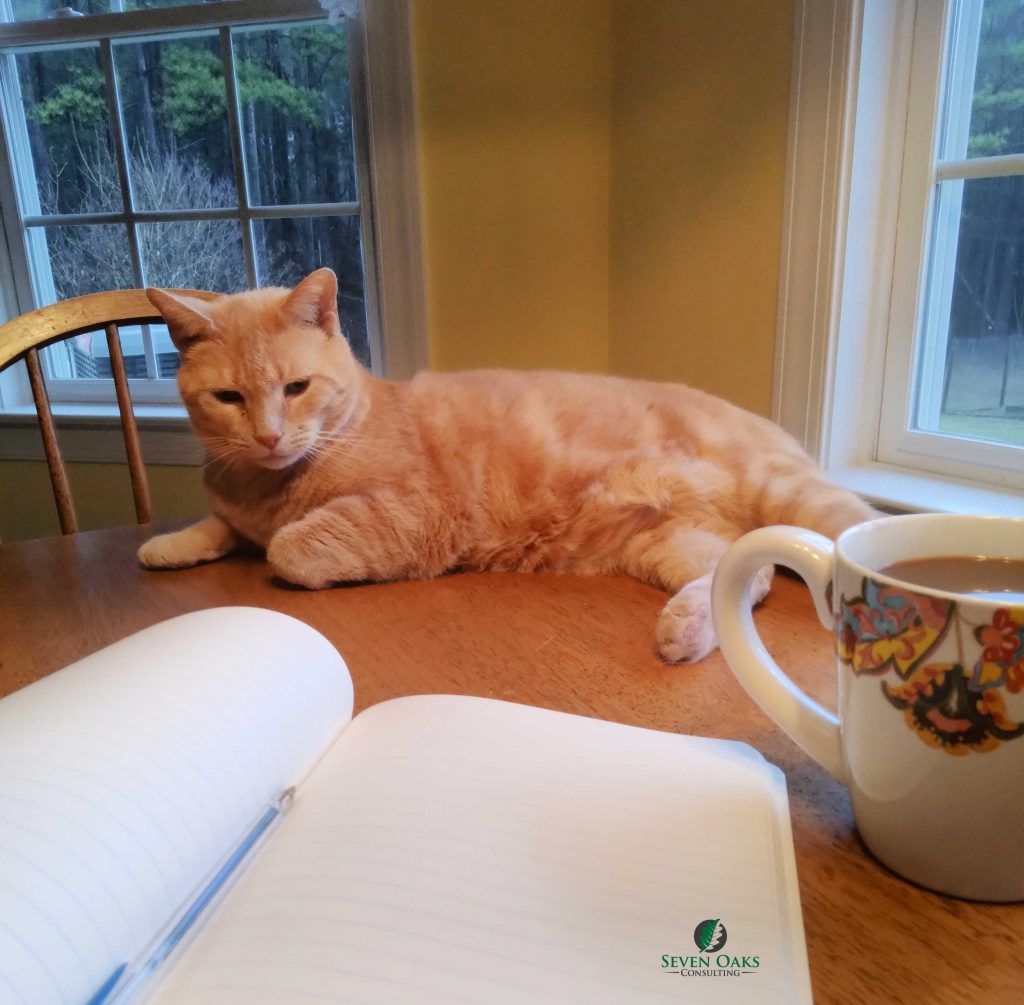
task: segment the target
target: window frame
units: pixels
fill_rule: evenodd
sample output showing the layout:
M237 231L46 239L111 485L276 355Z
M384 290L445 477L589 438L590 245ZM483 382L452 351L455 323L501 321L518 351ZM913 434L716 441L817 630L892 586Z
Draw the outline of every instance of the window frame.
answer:
M411 8L409 0L363 0L355 17L348 18L355 144L366 156L358 167L363 216L363 258L373 257L376 266L364 272L364 288L371 338L376 340L376 369L391 378L405 379L427 366L428 342L421 228L421 203L413 83ZM171 464L200 462L201 456L181 405L147 400L146 381L132 381L146 461ZM116 406L66 400L54 406L58 427L70 431L65 453L69 460L106 461L124 460L116 426ZM0 371L0 459L41 459L38 435L29 422L34 413L22 364ZM206 4L190 9L207 28L240 23L292 22L325 14L316 0L234 0L230 12L218 10L219 4ZM15 254L0 262L0 321L34 308L24 297L32 282ZM158 15L160 34L180 28L181 7L164 10L107 15L63 21L62 30L94 35L109 31L113 19L134 19L137 14ZM20 230L0 214L0 245L11 250ZM29 36L28 29L12 24L5 26L4 45L22 44ZM11 176L0 169L0 187L5 207L15 198ZM249 209L254 218L280 215L279 210ZM124 34L132 31L135 20L129 20Z
M1024 448L914 428L917 409L926 411L937 426L949 333L946 321L952 296L963 192L962 185L940 194L939 183L1011 176L1022 171L1024 155L1009 155L968 158L966 154L973 94L973 81L983 0L963 0L943 3L919 3L916 11L912 60L907 101L907 132L921 140L906 147L901 180L889 330L908 337L889 336L882 393L877 452L878 460L958 478L984 480L1009 488L1024 488ZM949 147L962 148L963 157L946 157ZM953 48L951 65L946 65L947 47ZM958 86L947 92L952 77Z
M935 434L908 433L913 452L881 449L886 383L889 379L889 421L904 419L907 396L891 393L900 363L908 371L914 353L908 342L889 338L890 329L914 333L920 301L922 264L933 179L934 132L920 137L921 108L934 122L945 15L953 0L911 0L901 5L879 0L797 0L792 93L772 417L796 437L835 480L881 504L900 509L971 511L1024 515L1024 500L1014 489L1019 470L989 464L993 450L1004 465L1007 448ZM950 459L945 440L967 443L972 465ZM931 64L922 66L921 31L931 31ZM917 230L907 219L917 213ZM936 466L935 450L944 456Z

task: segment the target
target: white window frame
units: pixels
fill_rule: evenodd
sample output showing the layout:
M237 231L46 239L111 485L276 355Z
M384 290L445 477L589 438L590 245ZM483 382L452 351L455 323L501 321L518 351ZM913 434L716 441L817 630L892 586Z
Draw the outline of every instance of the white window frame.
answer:
M889 337L889 332L916 333L922 298L920 278L934 183L935 117L947 0L797 0L793 78L772 417L799 439L835 480L882 504L900 508L1024 514L1018 450L938 435L910 432L893 439L893 423L902 429L908 406L907 396L891 387L906 388L914 359L910 338Z
M378 372L397 379L409 377L427 364L427 339L414 102L410 5L408 0L364 0L355 18L349 19L350 58L354 64L352 101L356 144L366 155L359 167L365 259L364 286L371 342ZM69 460L122 461L124 448L118 441L116 404L97 403L92 381L75 381L77 388L66 387L54 407L59 427L69 431L64 448ZM161 399L168 381L130 381L148 463L197 463L202 456L179 403ZM18 364L0 373L0 459L37 459L42 457L24 365ZM23 232L18 221L0 219L0 242L8 253L0 264L0 321L34 308L26 255L16 248ZM229 23L287 22L324 14L316 0L235 0L223 14L216 3L201 8L213 28ZM118 35L135 13L96 16L64 22L71 31ZM159 31L174 30L183 16L178 8L136 13L160 17ZM12 179L0 177L4 206L15 206ZM245 217L278 216L281 211L244 207ZM17 40L18 25L8 25L5 45ZM164 216L137 212L132 217ZM96 381L106 391L111 381Z

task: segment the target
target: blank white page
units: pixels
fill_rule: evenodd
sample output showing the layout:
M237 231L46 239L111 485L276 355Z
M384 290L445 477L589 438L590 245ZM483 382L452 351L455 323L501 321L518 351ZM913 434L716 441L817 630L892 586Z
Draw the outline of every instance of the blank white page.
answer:
M0 1003L24 1005L84 1005L118 966L133 959L284 789L301 781L351 716L352 684L341 657L321 635L295 619L268 610L222 608L176 617L121 641L0 701Z
M158 1005L301 1005L309 1003L481 1003L810 1002L810 993L784 783L781 773L746 745L663 733L480 698L428 696L392 700L359 714L306 782L284 822L154 994ZM704 919L721 919L728 934L722 953L759 958L758 970L738 976L685 977L662 966L662 956L697 956L693 931Z

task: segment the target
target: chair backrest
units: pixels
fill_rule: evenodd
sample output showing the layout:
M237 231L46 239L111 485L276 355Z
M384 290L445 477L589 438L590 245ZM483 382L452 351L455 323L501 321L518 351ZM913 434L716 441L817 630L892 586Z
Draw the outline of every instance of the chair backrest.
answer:
M133 411L118 329L118 325L162 322L162 317L149 301L144 290L122 290L96 293L70 299L23 314L0 326L0 371L21 358L25 359L33 398L37 413L62 533L77 533L78 521L38 354L40 348L84 333L101 329L105 331L125 443L137 519L140 524L151 522L152 512L149 488ZM173 290L178 293L206 300L216 299L221 294L194 290Z

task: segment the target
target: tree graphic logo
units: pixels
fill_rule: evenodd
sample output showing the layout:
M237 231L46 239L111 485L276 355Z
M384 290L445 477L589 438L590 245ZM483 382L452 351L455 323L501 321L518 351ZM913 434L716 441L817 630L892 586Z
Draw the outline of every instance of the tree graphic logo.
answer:
M716 952L725 946L727 938L727 931L720 919L706 919L698 924L694 931L694 941L699 952L704 953Z

